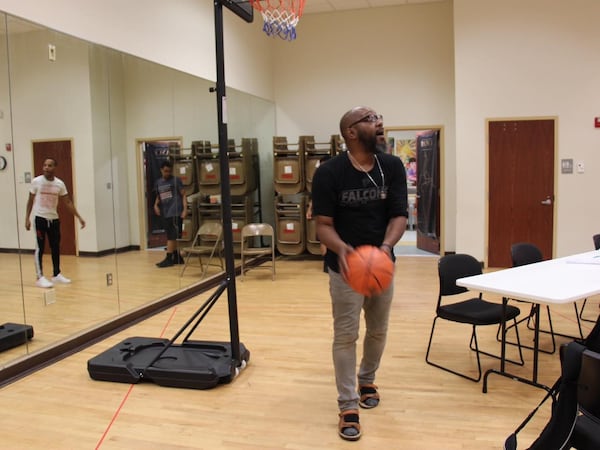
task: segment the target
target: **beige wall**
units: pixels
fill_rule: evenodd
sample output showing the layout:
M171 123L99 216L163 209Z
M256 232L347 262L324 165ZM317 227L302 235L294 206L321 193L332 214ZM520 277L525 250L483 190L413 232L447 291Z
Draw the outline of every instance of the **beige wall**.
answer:
M543 116L558 116L557 172L559 158L571 158L585 162L585 174L556 175L556 202L555 257L593 249L591 235L600 231L600 208L594 198L599 190L600 164L600 129L593 129L593 118L600 115L600 88L600 60L598 46L600 39L600 3L596 0L504 0L500 2L488 0L454 0L454 16L456 77L457 224L456 251L471 253L482 260L485 256L486 238L486 163L485 120L491 118Z
M91 115L91 93L88 45L48 31L37 31L17 34L11 38L11 57L10 74L11 78L13 139L16 177L16 201L18 208L20 243L22 248L35 248L35 234L26 231L23 225L30 185L23 181L24 172L31 172L32 176L40 175L41 167L33 167L32 140L72 139L73 188L78 210L88 223L86 228L78 231L79 249L83 251L97 251L97 232L94 185L94 163L90 157L93 146L93 139ZM46 43L50 38L60 49L60 63L50 66L47 56ZM14 241L17 233L4 235L2 247L17 248ZM15 198L4 197L2 203L7 202L5 211L14 211Z
M0 120L0 141L13 143L13 153L0 150L11 162L15 156L16 185L12 164L0 176L5 183L8 193L0 198L0 210L17 212L19 223L13 214L5 215L0 221L4 232L0 238L0 248L34 248L35 236L23 227L29 184L24 181L24 172L39 174L41 169L32 165L31 140L73 139L74 189L77 208L87 223L86 229L79 230L78 250L92 252L141 244L138 212L145 207L139 204L137 169L141 154L135 145L136 139L153 139L165 137L182 137L184 147L189 148L193 140L208 140L217 143L216 110L216 96L208 90L214 83L173 69L98 46L49 30L15 32L10 36L12 89L12 122L7 98L1 100L0 110L7 111L5 118ZM275 120L273 103L231 88L228 92L228 135L239 145L243 137L258 137L262 163L271 161L271 146ZM267 210L272 210L271 170L263 167L263 196ZM46 54L48 41L57 44L57 61L49 62ZM4 128L5 123L12 124L13 138L10 127ZM266 217L272 217L272 212L266 211Z
M68 34L97 43L210 80L216 80L213 1L181 0L166 2L162 0L104 0L100 1L62 0L0 0L0 10ZM224 36L226 79L228 86L272 100L272 73L271 51L263 51L272 44L272 40L266 38L261 31L262 21L257 19L251 26L225 9L224 14Z
M327 140L330 134L339 132L338 126L341 115L353 106L364 104L371 106L384 115L384 124L388 127L437 125L445 128L445 163L443 192L445 211L443 234L445 250L454 250L455 221L454 70L453 57L452 2L441 2L303 16L299 25L297 41L291 42L276 42L275 61L275 91L278 134L294 139L299 135L314 135L320 140Z

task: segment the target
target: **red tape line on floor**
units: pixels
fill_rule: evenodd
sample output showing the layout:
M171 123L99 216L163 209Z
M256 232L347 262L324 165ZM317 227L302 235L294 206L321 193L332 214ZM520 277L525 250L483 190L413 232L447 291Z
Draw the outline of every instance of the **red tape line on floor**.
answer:
M95 448L97 450L100 448L105 439L119 415L130 395L135 385L136 384L130 384L129 388L117 409L114 414L110 422L102 435ZM164 326L162 331L159 337L162 338L171 322L177 310L177 307L174 307L172 312L169 318Z

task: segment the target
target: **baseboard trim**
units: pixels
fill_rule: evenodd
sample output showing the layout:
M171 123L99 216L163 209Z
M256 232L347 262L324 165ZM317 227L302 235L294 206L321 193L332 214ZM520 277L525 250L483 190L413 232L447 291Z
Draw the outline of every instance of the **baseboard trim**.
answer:
M0 253L19 254L34 254L34 250L32 249L28 249L8 248L0 248Z
M118 254L127 252L132 251L139 251L141 247L138 245L129 245L124 247L116 248L112 248L96 252L84 251L80 251L78 256L85 257L101 257L117 253ZM31 255L36 251L32 249L4 248L0 248L0 253L19 254L24 254Z
M140 245L130 245L124 247L108 249L97 252L81 251L79 252L79 256L84 257L100 257L107 256L113 254L119 254L131 251L140 251Z

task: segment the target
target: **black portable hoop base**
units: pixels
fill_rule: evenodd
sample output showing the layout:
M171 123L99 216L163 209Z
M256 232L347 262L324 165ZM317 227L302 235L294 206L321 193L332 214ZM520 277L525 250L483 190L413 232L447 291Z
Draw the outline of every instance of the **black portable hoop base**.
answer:
M196 312L176 334L171 340L156 338L136 337L125 340L88 361L88 371L91 378L97 380L130 383L134 384L143 381L151 381L162 386L202 389L208 389L222 383L229 383L246 364L249 360L250 353L239 340L235 275L231 205L231 191L228 177L222 177L221 186L223 236L227 277L210 297ZM229 174L227 123L224 117L225 91L223 29L223 7L222 2L227 0L214 1L217 74L216 84L219 145L220 174ZM230 342L193 341L189 338L225 290L227 290L230 333ZM180 344L174 343L195 320L193 326Z
M24 324L10 323L5 323L0 326L0 351L7 350L16 347L25 343L33 338L34 331L32 326Z

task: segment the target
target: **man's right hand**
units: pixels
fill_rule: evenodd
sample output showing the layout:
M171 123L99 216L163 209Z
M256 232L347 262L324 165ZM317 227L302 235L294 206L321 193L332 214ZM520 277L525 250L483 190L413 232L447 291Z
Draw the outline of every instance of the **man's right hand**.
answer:
M28 230L29 231L31 227L31 222L29 218L27 218L25 222L25 226L26 230Z
M154 207L154 211L157 216L158 216L162 215L160 214L160 210L159 206L155 204Z
M344 246L339 249L337 253L338 257L338 262L340 270L344 275L348 270L347 260L346 259L348 254L354 251L354 249L352 246L345 244Z

